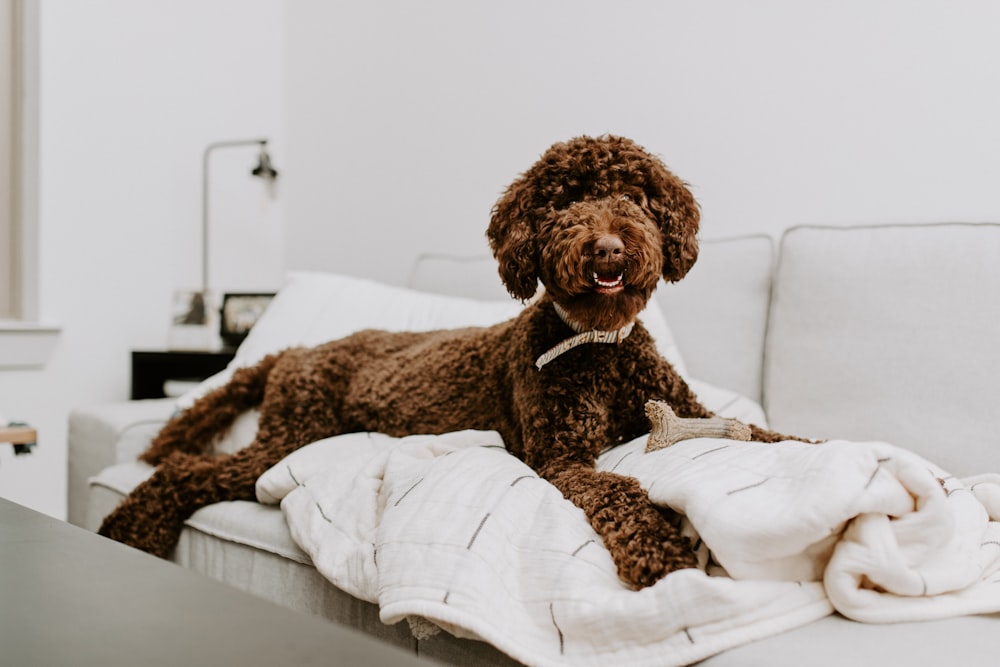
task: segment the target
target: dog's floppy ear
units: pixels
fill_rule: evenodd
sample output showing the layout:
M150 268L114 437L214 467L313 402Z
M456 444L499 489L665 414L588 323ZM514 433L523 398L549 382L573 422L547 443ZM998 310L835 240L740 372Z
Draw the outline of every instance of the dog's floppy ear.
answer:
M539 278L537 236L535 232L535 212L533 208L533 189L526 174L513 183L493 207L487 237L493 254L499 265L498 270L503 283L512 296L523 301L535 295Z
M649 196L649 207L659 225L663 238L663 251L664 255L663 278L669 282L675 282L684 277L694 264L698 255L699 248L697 235L699 230L700 212L697 202L685 183L665 169L657 180L655 196Z

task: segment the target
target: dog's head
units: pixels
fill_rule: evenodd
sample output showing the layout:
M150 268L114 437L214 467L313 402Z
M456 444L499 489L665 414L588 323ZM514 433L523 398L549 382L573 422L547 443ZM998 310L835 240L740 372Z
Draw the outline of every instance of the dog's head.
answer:
M645 306L661 275L668 281L680 280L690 269L698 255L699 208L688 188L657 159L629 139L607 135L598 138L580 137L551 146L532 167L512 183L493 209L487 236L505 285L514 298L528 299L536 292L538 280L574 321L586 327L607 330L619 328L632 321Z

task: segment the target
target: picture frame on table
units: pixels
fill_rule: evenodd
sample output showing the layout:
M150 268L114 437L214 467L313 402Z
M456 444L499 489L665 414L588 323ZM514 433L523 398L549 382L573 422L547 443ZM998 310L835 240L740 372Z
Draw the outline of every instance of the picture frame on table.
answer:
M266 309L275 296L275 293L256 292L258 293L225 293L222 301L219 333L225 346L236 347L245 339L250 330Z

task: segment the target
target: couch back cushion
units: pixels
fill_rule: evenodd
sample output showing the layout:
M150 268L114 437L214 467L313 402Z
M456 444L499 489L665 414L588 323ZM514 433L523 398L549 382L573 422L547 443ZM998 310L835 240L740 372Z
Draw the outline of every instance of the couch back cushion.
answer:
M425 292L478 299L507 301L511 299L499 276L496 260L488 255L472 255L468 256L432 253L426 253L418 256L408 278L407 287Z
M826 438L887 441L913 450L957 475L1000 469L1000 224L932 224L839 228L806 226L787 230L781 241L766 347L764 381L764 401L772 427L782 432Z
M682 353L691 376L734 391L760 402L762 392L762 359L771 289L774 245L769 235L750 236L702 241L698 260L686 277L677 283L661 285L656 294Z

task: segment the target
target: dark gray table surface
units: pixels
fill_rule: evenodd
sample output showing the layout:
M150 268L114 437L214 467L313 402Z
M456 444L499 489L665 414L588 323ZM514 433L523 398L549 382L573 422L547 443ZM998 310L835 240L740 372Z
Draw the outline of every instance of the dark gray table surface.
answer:
M296 612L0 498L0 663L7 666L166 665L342 665L387 666L428 665L427 661L365 635L312 616Z

